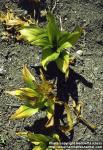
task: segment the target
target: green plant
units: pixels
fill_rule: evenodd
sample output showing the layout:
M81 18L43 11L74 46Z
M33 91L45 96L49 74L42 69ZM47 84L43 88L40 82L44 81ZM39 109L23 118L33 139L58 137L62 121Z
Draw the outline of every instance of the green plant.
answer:
M35 114L41 110L44 109L46 111L48 119L48 121L46 125L47 127L49 122L51 125L51 121L53 123L54 110L54 106L56 99L53 93L53 83L51 83L45 79L44 75L43 74L41 70L41 82L39 83L37 83L35 78L30 72L25 65L22 72L23 74L23 78L25 82L26 86L25 88L20 88L17 90L10 91L6 91L6 93L8 93L12 95L17 97L24 102L24 105L21 105L17 111L11 116L11 119L17 119L29 117Z
M33 150L47 150L49 148L49 150L52 150L52 147L56 148L54 149L56 150L57 146L53 145L52 145L50 149L49 146L50 146L50 142L58 142L59 147L60 145L60 139L59 135L55 134L54 134L50 136L45 135L41 134L34 134L30 132L19 132L15 134L18 134L16 135L23 137L29 141L33 144ZM60 149L62 150L62 148Z
M59 101L57 97L54 96L53 91L53 83L50 83L52 82L46 80L41 70L39 71L41 72L40 77L41 81L37 83L35 78L30 72L26 66L27 65L24 65L22 73L23 73L23 78L25 82L26 86L26 88L20 88L17 90L10 91L6 91L6 93L8 93L12 95L17 97L24 102L24 105L21 105L17 111L12 115L11 114L11 119L17 119L26 118L31 116L35 114L41 110L46 112L46 115L48 119L47 123L45 125L46 129L47 128L54 125L54 115L55 107L55 103L59 104L60 105L64 105L65 110L67 117L67 121L66 125L59 126L59 129L63 132L70 132L73 130L74 126L75 123L80 122L81 122L88 126L90 129L95 130L96 126L89 123L82 115L82 110L81 112L82 106L84 104L80 103L76 104L74 100L73 103L74 104L70 107L67 103ZM49 143L50 142L59 142L59 146L60 144L60 139L58 134L54 134L50 136L39 134L34 134L30 132L18 132L17 135L23 137L24 137L34 145L33 150L44 150L48 149ZM72 111L73 113L70 112ZM75 115L76 117L73 116Z
M36 45L41 47L42 49L42 59L41 63L45 70L47 69L47 66L49 62L55 61L57 66L61 71L61 72L65 73L65 75L67 78L69 73L68 69L70 64L74 61L74 57L71 55L70 50L68 53L67 49L70 48L68 49L72 48L77 41L80 37L82 33L83 30L79 27L76 27L74 31L70 33L71 32L61 31L59 28L55 20L54 16L50 13L48 11L47 16L47 20L48 22L46 26L42 28L34 26L25 27L25 26L20 29L20 38L23 39L27 40L30 44Z
M22 105L18 108L14 114L12 114L10 118L13 119L20 119L29 117L35 114L41 110L45 111L48 119L47 123L45 125L46 128L53 126L54 122L54 108L55 103L58 103L60 105L65 104L65 108L67 115L67 121L66 131L71 131L73 128L73 120L70 111L70 109L66 103L61 102L54 96L53 91L53 84L46 80L41 70L40 69L41 74L40 75L41 81L37 83L35 78L30 72L26 66L25 64L22 71L24 82L25 80L26 87L24 88L20 88L16 90L10 91L6 91L6 93L17 97L22 101L24 102L24 105ZM55 134L51 135L53 136L48 136L40 134L35 134L28 132L18 132L17 135L23 137L24 137L33 144L34 144L34 146L33 150L46 150L49 145L49 142L60 142L60 140L59 135ZM60 128L63 132L65 130L65 126L61 126ZM56 147L55 148L56 150Z

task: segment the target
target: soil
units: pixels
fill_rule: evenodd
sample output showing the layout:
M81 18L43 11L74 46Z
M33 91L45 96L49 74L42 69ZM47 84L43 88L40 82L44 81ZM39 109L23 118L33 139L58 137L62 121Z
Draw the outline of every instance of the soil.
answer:
M78 124L74 129L74 135L72 141L103 141L103 0L76 0L78 1L72 0L56 0L51 2L47 0L47 6L51 7L55 6L53 11L57 19L61 17L63 29L70 31L72 31L77 24L85 27L85 33L75 46L75 51L81 50L83 51L83 55L77 62L75 67L73 67L75 71L79 73L80 77L86 80L92 86L89 86L80 80L74 88L77 88L78 96L79 101L83 101L84 105L83 114L87 120L97 126L96 132L94 133L83 124ZM6 94L5 95L5 90L10 90L23 85L22 80L22 75L21 71L23 64L27 64L29 67L34 65L38 65L40 62L40 49L37 47L29 45L25 43L19 43L14 41L10 39L9 41L3 41L0 37L0 150L30 150L30 145L26 141L19 138L15 135L15 131L24 131L25 126L33 125L34 121L39 118L43 117L42 112L36 116L31 117L30 119L11 121L9 118L12 113L17 109L20 104L20 102L15 98ZM2 10L5 4L7 3L9 7L19 14L20 7L17 5L17 1L1 0L0 3L0 9ZM4 29L1 23L0 24L0 34ZM34 72L33 68L30 69ZM72 88L72 90L76 90Z

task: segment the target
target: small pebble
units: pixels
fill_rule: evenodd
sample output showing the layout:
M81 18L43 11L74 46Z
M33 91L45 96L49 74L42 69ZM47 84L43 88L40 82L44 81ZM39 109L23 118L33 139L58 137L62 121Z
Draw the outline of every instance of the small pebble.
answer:
M79 50L75 53L79 56L82 56L83 55L83 51L82 50Z
M5 71L3 66L1 66L0 69L0 75L5 75L6 71L6 69Z

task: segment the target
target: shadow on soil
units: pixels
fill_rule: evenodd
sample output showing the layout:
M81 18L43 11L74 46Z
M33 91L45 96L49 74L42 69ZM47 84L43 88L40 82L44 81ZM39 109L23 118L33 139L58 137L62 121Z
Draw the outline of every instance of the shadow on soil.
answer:
M41 15L41 11L46 10L44 9L48 9L47 8L46 0L42 0L40 3L33 0L20 0L18 6L19 4L19 8L20 7L28 12L28 14L32 17L36 19L34 20L38 20L40 22L44 21L46 18L42 16Z
M64 101L68 103L69 96L71 96L73 100L75 100L76 103L78 103L78 90L77 86L78 82L81 82L86 86L90 88L94 87L93 86L93 84L85 79L83 76L75 72L73 69L69 68L69 77L66 81L64 74L59 71L55 63L53 62L49 64L47 70L49 71L43 71L45 70L41 67L34 67L32 66L30 67L35 68L35 72L38 76L40 73L40 68L42 69L45 76L47 80L52 80L52 79L56 80L57 78L57 96L59 100ZM59 134L60 137L62 142L65 142L72 141L74 133L73 129L68 137L62 132L59 130L60 124L60 120L65 124L64 120L63 122L64 117L63 113L64 111L64 107L63 105L61 106L57 104L55 106L54 124L54 126L52 127L46 128L45 125L47 121L47 118L45 118L38 120L31 126L28 126L24 128L28 131L30 131L36 133L47 135L50 134L55 133Z

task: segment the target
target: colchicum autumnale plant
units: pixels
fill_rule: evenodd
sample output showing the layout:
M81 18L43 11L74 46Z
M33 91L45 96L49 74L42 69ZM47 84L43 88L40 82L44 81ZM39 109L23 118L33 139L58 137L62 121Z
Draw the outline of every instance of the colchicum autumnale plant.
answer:
M53 92L53 83L51 83L45 79L44 75L43 74L41 70L41 82L39 83L37 83L35 78L30 72L25 65L22 72L23 74L23 78L26 84L26 87L24 88L20 88L17 90L10 91L6 91L6 93L10 94L17 97L21 100L24 101L24 105L21 105L17 111L11 116L11 119L15 119L26 118L31 116L35 114L41 110L44 109L46 111L48 119L46 126L49 126L48 123L53 124L54 109L54 105L56 100L55 95L54 97L52 90Z
M17 111L11 116L11 119L20 119L29 117L35 114L41 110L46 111L46 113L48 120L45 126L47 128L54 125L54 115L55 107L55 103L57 103L60 105L64 105L65 110L67 117L67 124L65 125L59 126L59 129L63 132L70 132L73 130L75 122L82 122L86 125L93 130L95 130L96 126L91 124L85 119L84 118L81 113L82 105L82 103L78 103L78 105L77 106L74 100L73 103L72 109L71 108L67 103L59 101L57 97L54 96L53 91L53 84L46 80L42 72L43 71L39 71L41 72L40 76L41 80L41 82L36 82L36 80L35 78L30 72L26 66L27 65L24 65L22 73L23 73L23 78L26 84L26 87L24 88L20 88L17 90L10 91L6 91L6 93L10 94L17 97L21 100L24 101L24 105L21 105ZM25 138L29 141L34 145L33 150L44 150L48 149L49 143L50 142L58 142L60 146L60 139L58 134L54 134L49 136L41 134L36 134L29 132L18 132L17 135ZM73 111L76 116L76 121L74 118L71 112L71 110L73 110ZM54 147L55 149L58 147Z
M83 30L79 27L75 28L76 29L72 32L61 31L58 26L53 15L49 12L47 14L47 20L48 22L46 26L42 28L40 27L33 26L25 27L25 26L21 28L20 33L21 34L20 37L21 39L25 39L26 40L31 44L39 46L42 48L42 59L41 63L44 69L46 70L49 62L55 61L57 66L60 70L60 71L64 73L66 77L68 77L69 71L68 69L70 64L73 63L74 59L74 58L71 54L69 50L69 52L66 50L72 48L77 41L80 37L82 33Z
M26 139L32 143L33 145L33 149L31 150L48 150L49 149L50 150L55 149L56 150L58 147L59 146L60 148L61 143L60 142L60 138L58 134L54 134L50 136L45 135L41 134L34 134L30 132L20 132L16 133L17 135ZM58 146L56 145L52 145L49 143L54 143L54 142L58 143ZM63 150L62 147L61 145L61 150Z

